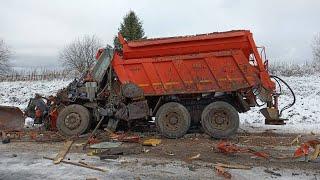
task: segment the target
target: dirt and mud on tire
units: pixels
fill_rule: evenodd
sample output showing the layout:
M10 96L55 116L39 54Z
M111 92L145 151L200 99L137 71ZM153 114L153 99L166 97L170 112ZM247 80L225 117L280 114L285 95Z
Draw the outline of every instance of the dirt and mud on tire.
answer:
M186 108L181 104L174 102L170 102L165 104L160 107L156 114L156 124L157 128L162 135L168 138L177 138L181 137L186 134L189 129L191 123L191 119L190 114Z
M90 113L88 109L80 105L73 104L66 107L60 112L57 121L57 127L59 132L63 135L68 136L79 135L83 133L89 128L90 124Z
M233 135L237 132L237 130L239 127L239 115L237 111L233 106L226 102L220 101L216 101L206 106L202 113L201 118L201 124L205 132L214 138L227 138Z

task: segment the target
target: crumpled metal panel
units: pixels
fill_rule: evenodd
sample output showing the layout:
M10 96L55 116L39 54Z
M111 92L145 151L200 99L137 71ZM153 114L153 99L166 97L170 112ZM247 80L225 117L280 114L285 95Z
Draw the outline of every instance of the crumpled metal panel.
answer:
M23 113L18 107L8 106L0 106L0 130L4 130L8 131L13 130L19 130L23 129L24 125L24 118Z

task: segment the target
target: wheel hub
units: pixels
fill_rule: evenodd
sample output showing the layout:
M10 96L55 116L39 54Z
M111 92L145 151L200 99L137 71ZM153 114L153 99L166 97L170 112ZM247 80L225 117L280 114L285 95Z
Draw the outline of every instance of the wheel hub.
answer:
M81 120L80 115L77 113L70 113L67 117L66 115L65 122L66 127L72 130L75 129L80 126Z
M211 117L211 119L210 119L212 124L213 124L216 129L225 130L228 128L230 121L229 117L228 117L227 113L222 110L218 110L220 111L215 111Z
M178 123L178 119L175 117L171 117L169 120L170 124L174 124L173 125Z
M172 130L175 130L179 128L179 114L178 114L175 112L169 112L166 116L166 121L165 119L166 125L166 126Z

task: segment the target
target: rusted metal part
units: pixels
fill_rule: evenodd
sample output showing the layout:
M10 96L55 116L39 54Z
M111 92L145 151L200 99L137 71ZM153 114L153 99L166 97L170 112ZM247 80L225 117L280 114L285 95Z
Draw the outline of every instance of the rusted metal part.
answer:
M129 115L128 110L126 106L121 106L123 107L119 108L115 114L115 117L116 119L127 120L129 119Z
M143 118L147 117L149 114L149 108L146 100L142 101L139 101L131 103L125 106L124 103L121 108L120 107L116 113L115 112L115 117L118 119L127 120L125 121L131 120Z
M110 140L111 139L115 141L126 142L139 143L140 139L140 136L136 135L129 135L124 133L120 134L117 133L113 134L110 136Z
M9 131L12 130L22 130L24 126L24 121L25 119L23 113L18 107L8 106L0 106L0 130L5 130Z
M280 118L279 115L279 110L275 108L270 108L266 107L268 108L264 108L259 111L262 113L265 118L265 124L272 125L283 125L287 123L283 122L287 119Z
M143 100L145 101L141 101L130 103L131 104L127 105L129 114L129 118L130 120L143 118L148 116L149 115L148 111L149 113L149 108L147 102L147 100Z
M122 85L122 95L127 98L131 98L136 99L142 98L144 96L143 92L141 88L135 84L131 83L127 83L127 84Z

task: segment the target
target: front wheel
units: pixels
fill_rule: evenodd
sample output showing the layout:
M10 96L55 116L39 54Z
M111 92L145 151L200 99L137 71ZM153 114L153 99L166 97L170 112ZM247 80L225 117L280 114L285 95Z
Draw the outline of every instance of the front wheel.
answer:
M75 104L65 107L59 114L57 120L57 128L60 133L66 136L80 135L81 134L85 132L88 128L90 124L90 113L88 109L83 106Z
M226 138L231 136L234 135L239 127L239 116L237 111L233 106L226 102L220 101L216 101L206 106L202 113L201 118L201 124L205 132L211 136L215 138Z
M156 114L156 125L161 134L168 138L177 138L181 137L186 134L189 129L191 121L191 118L188 110L181 104L174 102L170 102L165 104L160 107Z

